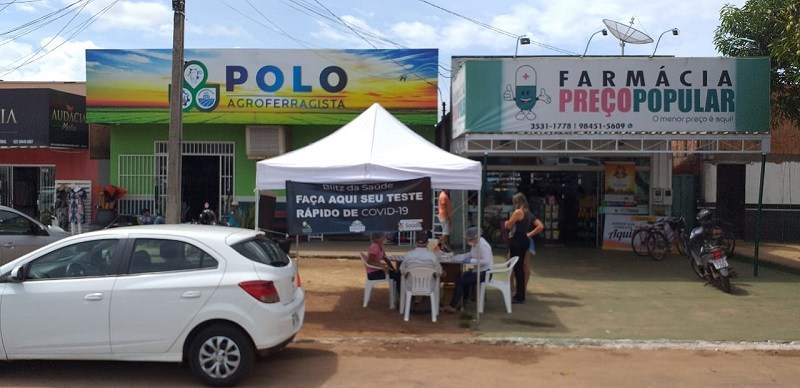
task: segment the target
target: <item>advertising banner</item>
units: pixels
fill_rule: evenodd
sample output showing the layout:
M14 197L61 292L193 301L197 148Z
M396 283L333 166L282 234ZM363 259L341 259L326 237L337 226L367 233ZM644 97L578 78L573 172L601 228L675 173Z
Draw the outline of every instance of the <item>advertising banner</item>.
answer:
M288 232L293 235L324 234L341 234L369 232L430 230L432 226L432 197L430 177L401 181L354 184L323 184L286 181L286 197Z
M603 202L600 212L608 214L649 214L648 206L649 196L647 183L648 179L638 177L635 164L631 162L607 162L604 167L603 196Z
M379 103L406 124L431 124L437 121L438 49L314 50L283 49L186 49L184 55L185 59L182 90L183 123L239 124L345 124L374 103ZM89 123L168 123L172 57L170 49L157 50L86 50L86 92Z
M50 89L1 89L0 94L0 146L23 146L77 148L88 148L88 125L85 120L85 98L82 96Z
M86 111L85 98L81 96L54 90L50 90L49 107L49 138L50 146L55 147L78 148L88 148L88 125L86 121Z
M36 146L43 147L49 145L47 137L48 119L47 111L48 89L0 89L0 146Z
M770 71L768 58L560 57L520 57L499 59L467 59L461 72L466 72L463 88L467 100L464 104L465 119L462 123L454 122L454 137L463 132L529 132L562 133L601 132L718 132L722 131L765 132L769 130Z
M631 241L633 233L637 228L646 226L648 223L652 223L664 220L666 217L643 215L634 215L610 214L605 216L605 221L603 231L602 249L619 250L632 250Z

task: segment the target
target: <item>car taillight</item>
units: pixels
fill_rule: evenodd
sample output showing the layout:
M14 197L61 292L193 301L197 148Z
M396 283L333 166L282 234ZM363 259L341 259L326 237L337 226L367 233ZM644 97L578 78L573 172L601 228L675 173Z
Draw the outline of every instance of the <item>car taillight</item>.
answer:
M301 286L301 281L299 271L299 269L297 269L295 275L295 283L296 287L300 288Z
M250 295L261 302L266 303L275 303L280 302L280 298L276 289L272 281L248 281L239 283L239 286Z
M711 252L713 259L716 260L722 258L724 254L724 250L720 248L716 248L711 251Z

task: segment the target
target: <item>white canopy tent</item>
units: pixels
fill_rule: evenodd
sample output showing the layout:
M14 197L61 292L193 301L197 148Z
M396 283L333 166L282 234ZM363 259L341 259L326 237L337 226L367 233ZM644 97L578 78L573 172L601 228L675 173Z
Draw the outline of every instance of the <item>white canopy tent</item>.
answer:
M256 190L271 190L284 189L286 180L313 183L358 183L405 180L430 176L432 188L460 190L480 190L482 183L482 163L452 154L439 148L414 132L394 117L379 104L375 103L352 121L326 137L304 147L279 156L257 162L256 175Z
M304 147L279 156L256 162L256 191L285 189L285 181L294 181L316 183L361 183L405 180L430 176L432 188L458 190L480 190L482 186L482 167L481 163L445 151L418 135L398 120L376 102L356 118L330 135ZM481 195L478 195L478 206L482 207Z

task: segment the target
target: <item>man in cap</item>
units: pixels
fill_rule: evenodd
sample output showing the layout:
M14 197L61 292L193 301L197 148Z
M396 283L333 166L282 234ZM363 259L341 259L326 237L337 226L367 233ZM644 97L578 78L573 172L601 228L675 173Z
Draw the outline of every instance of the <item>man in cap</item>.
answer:
M415 242L416 244L414 249L406 253L400 266L401 274L412 268L423 267L434 268L439 275L443 273L441 265L438 260L435 253L428 248L428 236L426 232L422 231L417 231L415 234Z
M473 269L465 272L457 279L455 288L449 305L444 307L444 311L448 313L453 313L457 312L459 303L464 295L470 295L471 287L475 285L479 276L481 283L485 281L486 273L493 266L493 257L491 245L480 235L480 230L476 227L471 227L466 230L466 241L472 247L470 252L459 254L454 256L454 260L459 261L465 264L477 264L480 272L480 275Z
M399 268L402 277L408 270L415 268L433 268L439 276L437 280L441 278L443 271L441 264L440 264L436 255L432 250L428 249L428 236L426 232L422 231L417 231L414 236L415 244L415 248L405 254ZM418 304L421 298L416 296L413 303ZM403 293L405 290L401 290Z

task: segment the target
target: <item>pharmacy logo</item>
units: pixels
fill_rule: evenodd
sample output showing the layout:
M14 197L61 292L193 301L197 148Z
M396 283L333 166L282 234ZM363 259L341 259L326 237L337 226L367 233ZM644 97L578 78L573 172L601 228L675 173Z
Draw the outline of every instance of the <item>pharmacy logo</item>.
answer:
M183 74L183 86L181 98L182 108L185 113L193 109L203 112L209 112L214 110L219 104L220 85L206 82L208 79L208 74L206 66L202 62L196 61L189 61L185 63Z

